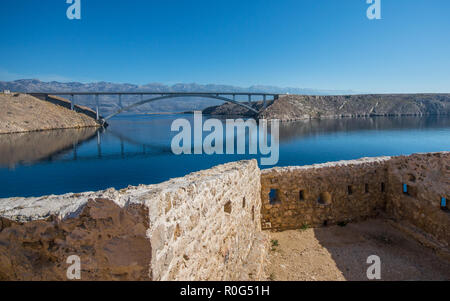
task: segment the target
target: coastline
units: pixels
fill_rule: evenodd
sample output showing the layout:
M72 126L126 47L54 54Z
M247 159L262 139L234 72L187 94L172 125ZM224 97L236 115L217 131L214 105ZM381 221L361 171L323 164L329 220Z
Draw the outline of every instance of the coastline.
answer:
M80 129L90 127L101 127L101 124L86 112L94 112L88 108L80 106L76 106L74 111L71 110L50 100L42 100L27 94L17 93L0 93L0 135L5 134L10 134L34 132L53 130L70 129ZM68 100L58 99L58 102L67 103Z
M258 119L277 119L281 122L301 121L302 120L371 117L430 116L450 116L450 94L384 94L376 95L368 94L366 95L337 95L333 96L329 95L324 96L302 95L284 95L275 101L268 102L268 106L264 109L261 101L252 103L252 107L260 111L256 114L237 105L228 103L219 106L215 106L204 109L203 113L211 115L251 117Z
M321 96L297 95L284 95L275 101L268 101L268 106L264 110L262 101L253 102L251 106L260 111L259 115L253 112L234 104L228 103L203 109L202 114L219 118L236 118L277 119L281 122L351 118L384 117L433 116L450 116L450 94L387 94L385 95L355 95ZM63 98L50 95L44 99L27 94L17 93L0 93L0 134L8 134L67 129L79 129L87 127L102 127L101 123L96 120L94 111L87 107L76 105L74 111L70 110L70 102ZM138 115L159 115L192 114L193 110L182 112L158 112L142 113Z

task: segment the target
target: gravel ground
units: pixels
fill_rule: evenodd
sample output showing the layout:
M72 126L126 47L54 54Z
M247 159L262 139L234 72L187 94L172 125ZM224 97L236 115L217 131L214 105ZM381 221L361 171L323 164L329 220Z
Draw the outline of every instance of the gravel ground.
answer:
M378 255L381 260L381 280L450 280L450 263L435 255L432 250L421 245L416 241L397 230L381 219L377 219L354 224L349 224L343 227L333 226L316 229L294 230L279 232L271 232L272 248L269 257L270 263L265 271L270 280L277 280L292 281L296 280L311 281L367 280L366 272L370 264L365 263L370 255Z

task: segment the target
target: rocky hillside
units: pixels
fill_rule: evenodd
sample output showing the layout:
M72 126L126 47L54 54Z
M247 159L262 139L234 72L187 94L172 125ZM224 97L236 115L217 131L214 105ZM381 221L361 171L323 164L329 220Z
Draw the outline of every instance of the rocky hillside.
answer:
M56 105L50 102L42 100L26 94L6 94L0 93L0 134L36 131L44 130L72 128L95 127L99 126L95 119L83 113L76 112L59 105ZM77 107L79 111L89 110L87 108Z
M249 110L244 107L240 106L230 103L225 103L222 105L209 107L202 111L204 115L205 114L212 115L235 116L250 116L254 117L255 113L250 110ZM251 107L257 110L261 110L263 106L263 102L261 101L259 102L252 102L252 103ZM274 102L272 101L268 101L267 104L268 106L272 104Z
M288 95L282 96L276 101L269 105L267 109L259 114L257 118L272 119L278 119L282 121L290 121L308 119L316 119L346 117L375 116L400 116L423 115L450 115L450 94L386 94L382 95L360 95L326 96ZM230 115L253 116L248 112L244 112L239 106L231 104L227 104L220 107L206 109L204 112L225 113Z

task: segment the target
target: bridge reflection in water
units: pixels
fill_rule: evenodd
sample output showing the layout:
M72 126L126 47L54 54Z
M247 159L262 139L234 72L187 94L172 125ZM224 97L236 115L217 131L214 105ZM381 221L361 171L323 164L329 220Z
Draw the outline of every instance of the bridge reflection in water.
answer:
M160 183L170 179L232 161L252 159L260 159L259 155L196 155L174 156L170 149L172 137L178 133L169 131L173 120L180 118L192 119L191 115L168 115L160 116L150 115L119 116L111 120L110 125L106 130L99 131L95 128L0 135L0 184L0 197L33 196L52 194L63 194L69 192L96 191L112 187L119 189L132 185ZM327 120L317 120L280 124L280 160L277 166L302 165L385 155L393 155L450 150L450 117L404 117L350 118Z
M170 115L168 116L125 116L115 119L107 129L87 128L0 135L0 167L8 167L12 169L17 165L32 165L39 162L55 162L110 160L135 158L154 157L156 161L158 156L171 155L172 151L170 147L171 139L176 133L171 133L170 128L172 121L180 116ZM333 132L370 131L398 130L444 128L450 128L450 118L428 117L387 117L365 118L351 118L303 121L280 124L280 144L286 143L313 136L318 136ZM183 115L183 118L192 119L192 115Z
M119 148L117 152L109 153L102 150L102 136L105 130L94 128L84 128L82 129L74 129L52 130L48 131L0 135L0 167L7 167L13 170L16 165L32 165L41 162L66 161L85 161L103 159L124 159L132 157L166 154L170 152L170 147L154 144L142 143L124 135L108 130L108 136L116 138L119 144ZM95 155L93 151L79 153L79 149L82 149L84 145L96 143L97 151ZM126 144L134 146L132 151L126 151Z
M73 158L73 160L83 160L108 159L116 159L120 158L124 159L133 157L146 156L153 156L171 153L171 149L169 146L165 146L157 144L143 143L137 140L110 129L104 130L102 129L97 131L96 135L97 147L97 156L88 156ZM106 153L102 152L102 133L106 130L109 136L113 137L119 141L120 149L120 153ZM133 146L139 150L130 151L126 151L126 144Z
M41 161L51 161L56 157L69 152L75 149L81 144L95 137L98 128L83 128L81 129L69 129L33 132L9 134L0 135L0 166L5 166L13 169L17 164L32 164Z

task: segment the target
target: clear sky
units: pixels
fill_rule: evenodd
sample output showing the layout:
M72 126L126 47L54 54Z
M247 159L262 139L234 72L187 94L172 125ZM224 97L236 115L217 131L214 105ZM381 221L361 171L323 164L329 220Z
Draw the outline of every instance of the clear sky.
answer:
M369 5L363 0L81 0L81 20L69 20L66 16L67 0L0 0L0 80L12 80L22 78L37 78L42 80L77 81L104 81L140 84L155 82L170 84L181 82L227 84L243 86L256 85L271 85L321 89L338 89L365 92L450 92L450 0L381 0L381 20L369 20L365 15Z

